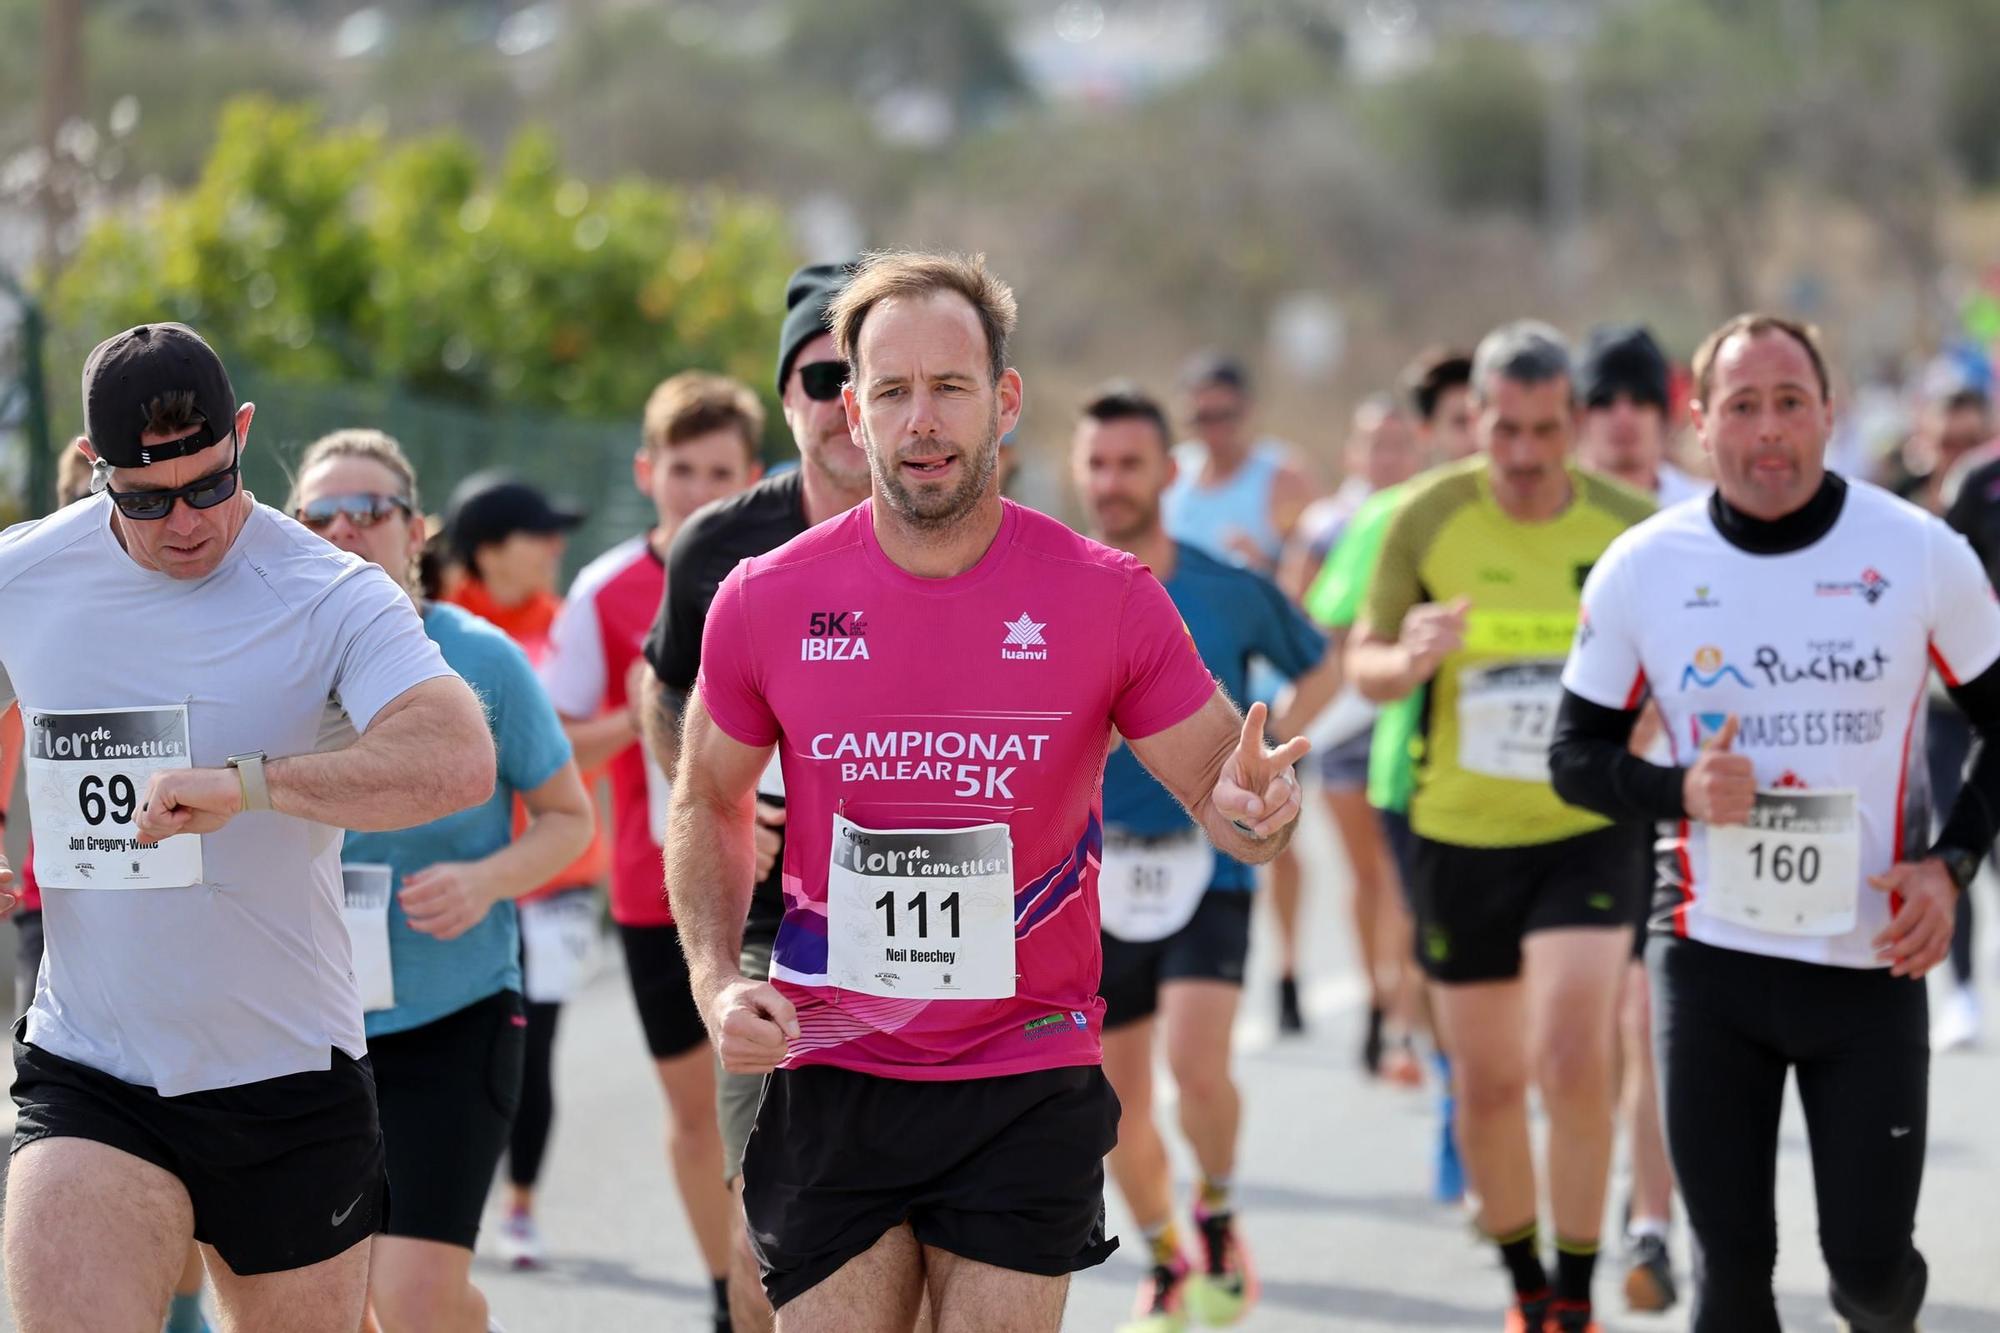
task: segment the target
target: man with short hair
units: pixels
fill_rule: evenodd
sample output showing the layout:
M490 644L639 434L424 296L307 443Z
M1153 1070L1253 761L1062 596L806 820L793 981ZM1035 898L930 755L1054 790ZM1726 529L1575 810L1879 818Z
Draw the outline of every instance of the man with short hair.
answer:
M1317 487L1300 466L1290 445L1254 434L1251 374L1237 359L1208 352L1191 359L1180 376L1193 437L1176 447L1177 477L1164 502L1168 533L1219 558L1271 574L1276 568L1286 542L1304 510L1317 495Z
M1104 1068L1122 1107L1120 1134L1108 1164L1150 1249L1151 1271L1141 1285L1130 1333L1151 1333L1191 1311L1207 1325L1234 1324L1253 1307L1258 1291L1231 1190L1241 1106L1230 1075L1231 1035L1248 952L1254 877L1246 865L1216 851L1174 797L1142 768L1131 747L1119 746L1107 759L1103 783L1104 839L1099 888L1103 932ZM1167 537L1159 503L1175 472L1165 415L1153 400L1132 384L1111 384L1097 391L1082 409L1072 440L1072 475L1089 516L1090 536L1143 562L1173 599L1204 662L1233 698L1244 699L1252 658L1264 661L1295 686L1273 730L1294 734L1326 703L1338 681L1338 663L1326 658L1324 641L1269 579ZM1157 1013L1177 1091L1180 1124L1202 1174L1192 1213L1200 1249L1193 1267L1183 1254L1172 1205L1169 1160L1151 1111Z
M1636 913L1636 831L1564 805L1549 785L1547 747L1583 578L1612 538L1650 511L1650 501L1573 466L1573 384L1568 351L1553 329L1527 320L1495 329L1475 352L1472 381L1476 426L1485 454L1417 481L1389 526L1348 661L1361 692L1386 703L1429 683L1416 790L1411 801L1411 885L1420 962L1433 983L1434 1008L1453 1060L1458 1136L1480 1199L1480 1225L1498 1247L1514 1284L1508 1329L1573 1333L1592 1327L1591 1291L1612 1143L1612 1060L1616 1004ZM1537 1082L1549 1121L1548 1171L1559 1256L1552 1287L1539 1249L1538 1198L1525 1090Z
M727 1289L734 1205L723 1174L714 1064L689 984L683 949L659 885L669 782L639 744L640 674L649 673L640 651L666 588L666 554L685 520L704 505L739 492L759 478L764 409L752 389L735 379L689 370L661 382L645 404L641 443L633 461L633 483L652 503L657 523L590 562L578 575L552 628L550 650L539 670L583 767L607 766L611 792L611 907L648 1050L668 1105L668 1158L714 1290L714 1323L724 1329L730 1324ZM524 930L544 932L528 941L528 956L560 946L561 919L542 924L532 907L524 916Z
M678 751L680 714L698 678L704 625L718 587L740 561L773 550L817 524L839 516L868 497L870 481L866 456L852 439L841 394L849 369L836 355L825 311L851 273L851 263L804 265L790 277L777 357L776 382L785 420L800 455L800 465L696 511L681 527L669 549L665 591L646 641L640 718L649 751L660 768L671 772ZM743 975L761 980L769 973L772 947L784 909L781 858L785 815L782 770L774 759L759 780L751 902L738 963ZM743 1153L763 1090L764 1076L721 1070L716 1105L723 1143L723 1177L740 1197ZM739 1224L731 1252L729 1296L734 1333L759 1333L770 1328L773 1316L759 1279L756 1261ZM829 656L839 651L830 624L813 649Z
M1661 509L1706 494L1710 486L1673 465L1667 455L1671 378L1668 361L1649 331L1641 325L1601 325L1590 330L1578 369L1579 422L1577 456L1579 465L1653 497Z
M1706 505L1679 505L1619 537L1590 572L1550 760L1558 793L1607 817L1670 821L1648 958L1654 990L1666 1133L1694 1241L1692 1333L1775 1333L1775 1177L1786 1084L1796 1078L1812 1158L1819 1235L1834 1311L1856 1333L1914 1330L1928 1276L1912 1238L1925 1158L1929 1068L1924 977L1950 951L1955 903L1995 839L2000 776L2000 617L1974 553L1943 523L1875 488L1825 471L1824 455L1833 420L1825 361L1812 328L1774 315L1746 314L1713 331L1694 356L1693 420L1718 482ZM1933 665L1986 743L1935 839L1930 833L1918 704ZM1662 713L1673 756L1665 767L1630 754L1630 735L1648 692Z
M363 1317L369 1245L386 1209L381 1138L341 904L340 829L396 830L484 801L494 785L494 750L478 700L443 661L399 587L375 566L339 552L240 489L241 460L255 408L237 403L219 357L188 327L156 323L102 342L84 367L84 421L101 494L0 535L0 664L27 720L29 785L47 949L34 1003L15 1042L17 1122L7 1190L6 1267L12 1311L23 1329L159 1328L191 1237L202 1242L217 1300L230 1327L351 1333ZM339 708L360 737L347 748L318 753ZM108 625L132 651L78 651L78 644L108 645Z
M890 252L872 256L833 302L829 323L851 375L842 400L872 472L872 501L734 569L707 617L699 687L689 699L670 815L666 877L696 986L726 1068L770 1073L743 1164L745 1215L781 1325L908 1328L926 1291L939 1326L1054 1332L1072 1272L1104 1259L1102 1159L1116 1140L1116 1101L1101 1073L1097 880L1100 773L1115 730L1230 855L1265 860L1289 839L1299 802L1290 767L1309 748L1303 738L1266 750L1261 705L1241 719L1204 668L1169 598L1143 566L997 495L997 441L1019 421L1023 382L1006 358L1016 313L1012 293L976 259ZM767 983L739 972L740 927L750 895L754 788L775 747L786 781L785 911Z
M1678 1299L1668 1243L1672 1218L1673 1180L1660 1121L1653 1052L1650 990L1643 961L1653 878L1653 849L1648 839L1639 847L1633 870L1639 881L1639 922L1621 999L1619 1064L1622 1083L1620 1112L1628 1137L1631 1183L1625 1214L1626 1265L1625 1293L1629 1307L1646 1312L1669 1309ZM1671 371L1667 360L1648 330L1639 325L1600 325L1589 334L1577 377L1581 410L1577 456L1580 465L1652 496L1661 509L1708 493L1709 485L1673 466L1666 456ZM1654 760L1663 762L1670 751L1652 726Z
M1420 353L1402 372L1401 390L1413 413L1419 445L1428 456L1447 463L1471 456L1479 447L1474 433L1470 383L1472 364L1470 355L1456 348L1437 346Z

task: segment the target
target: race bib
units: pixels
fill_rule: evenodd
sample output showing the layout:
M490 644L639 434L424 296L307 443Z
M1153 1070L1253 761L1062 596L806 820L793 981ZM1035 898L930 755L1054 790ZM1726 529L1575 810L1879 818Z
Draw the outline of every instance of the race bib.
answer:
M135 889L185 887L203 882L201 835L181 833L152 845L140 845L135 834L138 809L153 773L192 767L187 707L175 706L69 710L24 709L25 750L36 875L41 884L71 889Z
M955 830L869 830L835 815L828 881L828 981L837 987L870 995L908 999L1001 999L1015 995L1014 883L1010 829L999 823Z
M1703 900L1704 909L1720 919L1764 931L1799 936L1832 936L1850 932L1856 924L1861 881L1860 838L1855 791L1759 790L1748 823L1706 829L1711 885Z
M395 1006L392 960L389 941L388 911L392 879L391 867L385 864L351 863L342 865L343 917L350 939L352 968L364 1013L388 1009Z
M517 904L524 945L524 989L527 1000L538 1003L563 1003L570 998L584 975L598 938L596 902L588 891L571 891Z
M1199 828L1160 838L1142 838L1106 829L1099 878L1101 928L1115 937L1132 943L1162 940L1180 930L1193 917L1215 874L1215 852Z
M1466 669L1459 674L1457 708L1459 764L1466 771L1496 778L1546 784L1550 779L1548 751L1561 698L1562 661L1517 661Z

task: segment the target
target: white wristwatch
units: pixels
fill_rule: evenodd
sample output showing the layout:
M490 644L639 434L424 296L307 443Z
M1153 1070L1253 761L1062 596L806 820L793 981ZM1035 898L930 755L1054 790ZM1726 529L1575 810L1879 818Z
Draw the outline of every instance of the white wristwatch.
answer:
M243 797L244 811L268 811L272 809L264 768L266 756L263 751L230 756L225 763L238 772Z

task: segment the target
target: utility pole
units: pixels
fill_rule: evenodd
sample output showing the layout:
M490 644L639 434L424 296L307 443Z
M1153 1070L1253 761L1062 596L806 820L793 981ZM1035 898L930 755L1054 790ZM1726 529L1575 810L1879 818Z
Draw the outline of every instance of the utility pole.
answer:
M82 36L83 0L44 0L41 66L43 77L39 122L39 142L43 155L40 208L42 229L41 278L45 290L61 266L60 234L74 207L69 165L62 161L62 131L67 124L82 115L84 101Z

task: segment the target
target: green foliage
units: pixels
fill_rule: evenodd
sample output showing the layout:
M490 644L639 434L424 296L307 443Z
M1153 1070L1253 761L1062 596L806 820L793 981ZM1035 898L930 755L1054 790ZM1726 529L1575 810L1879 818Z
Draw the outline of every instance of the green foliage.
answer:
M1363 108L1383 154L1402 161L1429 184L1441 202L1455 209L1502 209L1532 216L1542 204L1548 99L1545 83L1528 50L1516 44L1482 36L1450 42L1434 61L1374 91Z
M499 168L488 170L474 145L450 132L392 145L378 125L326 129L313 109L256 98L230 104L201 177L193 187L96 225L57 288L54 313L70 344L56 364L75 364L92 340L144 319L181 318L208 333L226 353L275 376L312 381L369 381L484 408L525 407L606 419L634 419L649 390L664 376L695 365L738 375L765 392L784 279L793 261L780 217L769 205L712 191L685 192L633 178L594 185L566 176L550 137L533 130L518 136Z

